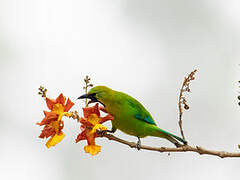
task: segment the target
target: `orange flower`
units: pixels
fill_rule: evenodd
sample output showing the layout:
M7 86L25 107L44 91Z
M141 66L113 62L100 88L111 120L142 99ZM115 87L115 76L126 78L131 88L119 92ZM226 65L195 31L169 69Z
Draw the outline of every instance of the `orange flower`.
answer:
M81 127L79 128L83 131L77 136L76 143L82 140L87 140L88 144L88 145L84 147L85 152L88 153L89 153L94 156L94 155L98 154L101 150L101 146L95 144L95 138L100 137L98 133L97 134L97 130L107 130L107 127L106 127L101 124L109 120L113 120L113 115L112 117L109 113L107 116L103 117L100 116L100 110L106 112L103 107L98 107L98 104L94 105L96 106L83 108L84 118L81 118L80 123L81 123Z
M62 121L62 117L65 116L71 116L71 113L68 112L74 104L68 97L67 101L65 105L65 98L62 93L55 99L57 100L46 98L46 103L51 112L43 111L45 116L45 118L39 123L36 124L44 127L39 137L42 138L47 138L51 136L51 138L47 141L46 145L49 149L52 146L54 146L62 140L65 136L65 135L62 131L62 130L64 126L64 122Z

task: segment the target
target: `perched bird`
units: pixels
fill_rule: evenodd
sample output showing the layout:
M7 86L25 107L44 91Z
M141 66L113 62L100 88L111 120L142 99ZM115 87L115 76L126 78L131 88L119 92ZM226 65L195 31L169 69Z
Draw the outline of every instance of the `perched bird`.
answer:
M114 116L114 120L112 122L112 130L107 132L114 133L118 129L127 134L138 137L137 148L139 151L141 144L140 138L143 138L147 136L152 136L164 138L171 142L177 147L183 145L179 143L179 141L186 145L187 143L185 140L177 136L159 128L157 126L151 115L144 107L141 103L132 97L124 93L113 90L105 86L96 86L91 89L88 93L81 96L77 99L83 99L87 98L91 100L89 103L98 102L102 104L105 108L107 112Z

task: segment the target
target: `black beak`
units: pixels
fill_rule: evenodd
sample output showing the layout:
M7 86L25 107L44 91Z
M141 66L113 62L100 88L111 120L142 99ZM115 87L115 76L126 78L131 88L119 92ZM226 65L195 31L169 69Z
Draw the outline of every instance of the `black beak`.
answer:
M92 103L97 102L101 103L104 107L105 105L96 98L96 93L92 93L94 94L85 94L77 98L80 99L86 99L86 98L91 100L87 103L89 104Z
M85 94L77 98L80 99L86 99L86 98L91 100L93 102L98 102L97 97L96 99L96 94L95 93L91 94Z
M84 99L89 97L89 95L87 94L85 94L81 96L76 99Z

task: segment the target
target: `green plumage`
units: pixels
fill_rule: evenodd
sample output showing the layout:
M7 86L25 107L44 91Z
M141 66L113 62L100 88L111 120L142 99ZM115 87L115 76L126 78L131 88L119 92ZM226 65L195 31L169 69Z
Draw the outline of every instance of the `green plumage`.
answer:
M114 116L114 120L112 121L113 129L114 130L118 129L127 134L135 136L141 138L148 136L154 136L163 138L167 139L173 143L177 146L179 145L178 141L180 141L186 145L186 141L181 138L159 128L157 126L151 115L144 107L141 103L132 97L124 93L113 90L104 86L96 86L89 91L89 94L95 94L98 101L105 105L106 111Z

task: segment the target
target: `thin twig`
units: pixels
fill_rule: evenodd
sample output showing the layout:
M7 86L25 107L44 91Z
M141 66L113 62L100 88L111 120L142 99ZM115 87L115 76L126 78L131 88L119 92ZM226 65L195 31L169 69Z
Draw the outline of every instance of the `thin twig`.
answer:
M182 98L181 99L183 92L183 86L185 85L182 85L182 87L180 91L179 100L178 104L179 108L179 121L178 122L181 134L183 139L185 140L185 138L182 125L182 117L183 113L181 100Z
M89 84L91 79L90 80L89 76L86 76L84 80L85 82L85 86L82 88L85 89L85 94L89 93L88 92L88 87L93 87L93 84ZM88 102L86 97L85 102L85 106L88 107Z
M182 122L183 110L182 105L184 105L184 109L188 110L189 109L189 105L187 103L186 99L183 95L184 92L190 92L190 90L189 86L191 81L195 79L195 77L194 76L197 71L198 70L196 70L192 71L186 78L185 76L182 86L180 90L178 105L179 109L179 122L178 122L180 129L181 134L183 139L186 140L184 134L183 128L182 126Z

